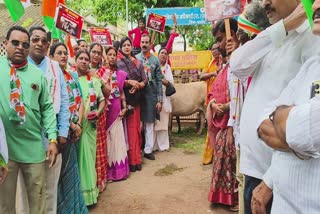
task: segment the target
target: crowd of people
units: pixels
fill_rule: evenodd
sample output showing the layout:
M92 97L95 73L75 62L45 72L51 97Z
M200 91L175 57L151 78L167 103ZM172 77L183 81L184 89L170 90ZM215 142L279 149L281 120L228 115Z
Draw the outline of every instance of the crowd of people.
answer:
M313 4L313 32L312 32L303 6L300 1L292 0L253 0L245 9L243 14L237 19L229 19L231 37L227 38L225 21L218 21L213 28L212 32L215 39L212 49L213 59L206 72L202 73L200 79L207 81L207 113L208 131L207 140L203 157L203 164L213 164L212 176L208 199L214 204L223 204L229 206L230 210L248 214L253 213L319 213L320 208L319 197L319 171L317 167L319 163L319 138L318 121L320 115L317 111L319 107L319 73L317 69L319 65L319 39L320 29L318 20L320 16L320 0L315 0Z
M40 213L88 213L88 206L97 204L99 194L106 190L107 182L126 180L130 173L142 170L142 154L146 159L155 160L154 150L165 151L169 149L168 123L171 110L170 96L166 96L165 89L168 84L173 84L173 78L168 59L169 50L164 46L160 49L157 57L150 53L152 40L150 34L142 34L140 40L141 53L135 55L133 43L129 37L122 38L118 47L109 46L105 47L98 43L87 44L85 40L78 40L74 58L70 57L67 44L59 42L51 42L45 29L39 26L32 26L29 31L19 26L13 26L8 30L5 42L6 56L0 58L0 66L4 72L1 86L0 119L0 132L3 137L0 145L1 163L0 213Z
M169 57L174 39L177 35L175 25L168 42L161 44L156 58L151 52L154 35L150 36L142 21L139 26L113 46L105 47L98 43L87 44L86 40L78 40L74 49L76 53L74 58L70 57L68 47L62 42L52 43L43 27L31 27L29 31L19 26L13 26L8 30L5 42L6 56L0 58L1 77L0 86L0 213L13 213L17 210L23 213L27 210L31 213L88 213L88 206L98 203L98 195L106 190L108 182L125 180L132 173L142 170L142 156L150 160L155 160L154 150L164 151L169 149L168 123L171 110L170 96L166 96L166 87L174 83ZM319 108L319 49L316 45L320 42L320 0L315 0L313 4L313 27L312 32L301 2L296 0L252 0L237 20L232 18L216 22L211 31L215 41L211 47L212 59L207 70L200 75L200 80L207 81L207 118L208 130L202 164L212 164L212 174L208 200L214 204L223 204L240 213L320 213L318 171L320 144L318 124L320 120Z

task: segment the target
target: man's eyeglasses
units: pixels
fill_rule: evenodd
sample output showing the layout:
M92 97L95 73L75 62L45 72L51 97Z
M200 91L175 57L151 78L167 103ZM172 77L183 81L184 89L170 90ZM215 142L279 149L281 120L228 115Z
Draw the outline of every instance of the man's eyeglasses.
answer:
M60 56L63 55L68 56L68 52L64 51L59 51L54 54L56 54Z
M24 42L16 40L12 40L8 42L12 42L11 43L15 48L19 47L20 43L22 45L23 49L29 49L30 45L28 42Z
M90 52L94 55L96 55L101 56L102 54L102 52L96 51L94 50Z
M34 37L30 39L32 40L31 41L34 43L38 43L40 40L43 45L44 45L48 44L48 40L46 38Z

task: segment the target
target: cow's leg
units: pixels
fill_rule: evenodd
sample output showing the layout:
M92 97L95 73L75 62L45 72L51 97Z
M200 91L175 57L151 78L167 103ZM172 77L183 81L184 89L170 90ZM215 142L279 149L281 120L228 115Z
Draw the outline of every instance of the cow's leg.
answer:
M178 128L178 133L182 132L181 131L181 127L180 118L181 117L177 116L176 117Z
M197 133L199 135L201 135L204 127L205 121L205 115L204 111L200 111L199 113L200 117L200 127Z

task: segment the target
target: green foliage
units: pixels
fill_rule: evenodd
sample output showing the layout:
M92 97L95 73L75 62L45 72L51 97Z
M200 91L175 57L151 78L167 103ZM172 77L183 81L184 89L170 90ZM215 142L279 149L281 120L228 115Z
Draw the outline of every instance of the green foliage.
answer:
M180 32L184 32L189 42L189 45L194 48L194 50L200 51L201 50L207 50L212 44L214 40L214 39L211 33L212 26L209 24L205 25L189 26L181 26L180 31Z
M202 134L200 135L197 134L195 129L193 127L191 128L183 128L180 133L174 132L172 132L172 135L170 139L171 142L174 142L173 146L177 148L179 148L183 149L185 154L190 154L201 153L203 150L203 146L205 143L207 131L208 130L204 129Z
M84 16L91 14L96 18L98 22L107 22L114 25L118 25L116 24L122 22L126 19L126 0L118 0L114 1L106 0L66 0L66 4L73 9L79 13ZM138 19L142 18L144 14L146 8L154 8L177 7L203 7L203 0L141 0L132 1L128 0L129 12L129 20L134 23L138 21ZM179 26L179 33L184 34L189 42L190 46L197 50L205 50L209 48L213 42L213 38L211 34L211 25L186 26ZM160 36L160 41L158 36L156 36L156 44L162 41L168 40L169 35L170 27L166 27L166 32Z
M66 0L66 5L70 8L74 10L83 16L87 16L87 15L91 14L95 6L94 7L96 0Z

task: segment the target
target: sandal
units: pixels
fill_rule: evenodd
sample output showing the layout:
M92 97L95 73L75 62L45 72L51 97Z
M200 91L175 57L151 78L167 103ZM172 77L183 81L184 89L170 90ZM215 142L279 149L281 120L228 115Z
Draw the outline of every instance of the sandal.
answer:
M238 205L236 205L229 208L229 210L233 212L238 212L239 210L239 209Z

